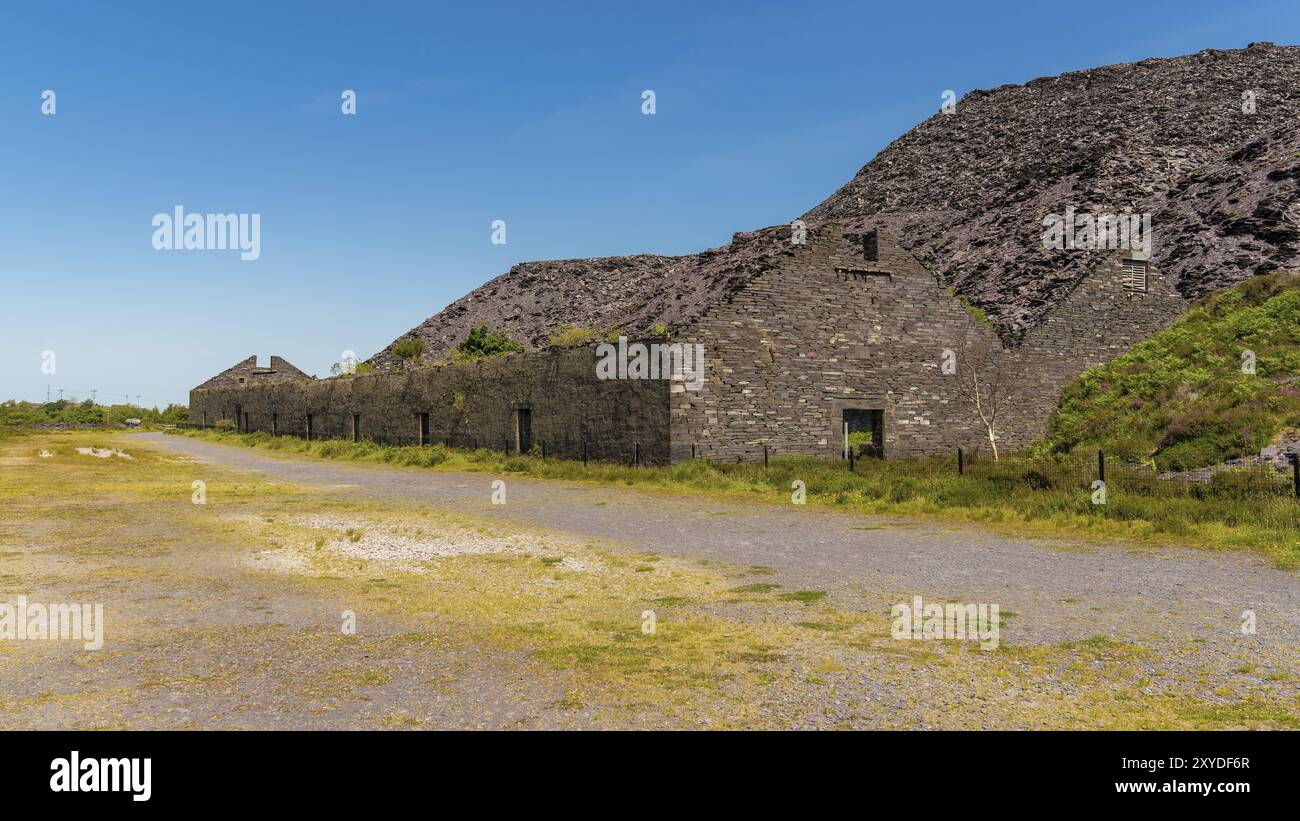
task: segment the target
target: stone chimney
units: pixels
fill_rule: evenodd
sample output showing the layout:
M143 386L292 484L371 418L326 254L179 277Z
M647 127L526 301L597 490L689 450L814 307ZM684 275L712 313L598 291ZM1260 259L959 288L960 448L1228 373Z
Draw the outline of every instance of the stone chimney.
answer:
M879 262L883 256L887 257L896 253L900 250L896 240L891 231L884 228L877 227L869 230L863 235L863 257L864 261Z

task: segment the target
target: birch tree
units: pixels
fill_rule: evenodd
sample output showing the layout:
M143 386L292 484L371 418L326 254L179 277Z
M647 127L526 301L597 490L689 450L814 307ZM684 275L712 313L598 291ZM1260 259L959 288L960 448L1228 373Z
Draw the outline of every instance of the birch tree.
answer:
M957 352L955 374L959 399L978 419L990 444L995 462L1000 458L999 446L1000 427L1013 403L1019 385L1017 364L1008 355L996 333L979 317L971 315L964 330L961 345Z

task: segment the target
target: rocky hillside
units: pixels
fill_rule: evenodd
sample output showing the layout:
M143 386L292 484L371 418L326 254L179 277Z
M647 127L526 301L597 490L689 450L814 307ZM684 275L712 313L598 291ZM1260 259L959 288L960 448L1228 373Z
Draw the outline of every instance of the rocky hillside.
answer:
M1078 213L1149 212L1152 216L1154 265L1175 275L1181 291L1191 299L1254 275L1295 268L1300 260L1300 48L1261 43L1239 50L1218 50L1094 69L966 94L952 114L937 113L889 145L842 188L803 216L812 226L836 219L850 232L884 224L943 281L983 308L1004 336L1012 339L1031 326L1081 277L1096 252L1044 250L1042 217L1073 206ZM429 358L440 359L478 323L503 331L531 349L542 348L553 328L565 322L601 331L617 326L638 333L659 322L678 328L762 270L783 247L776 229L741 234L721 248L679 258L649 255L524 263L492 280L403 336L423 339ZM388 348L370 361L381 369L405 366ZM1254 93L1254 114L1242 110L1246 91Z
M778 254L789 251L789 228L783 227L736 234L727 246L695 254L676 257L649 255L530 262L520 264L453 303L403 336L423 340L429 361L441 360L479 323L504 332L530 350L545 348L550 335L561 325L574 325L601 333L620 328L633 336L648 331L660 321L670 328L684 327L710 306L729 295L770 264ZM406 367L390 346L369 361L381 370Z
M1241 50L1209 50L1193 55L1110 66L968 93L951 114L938 113L889 145L842 188L804 216L810 223L836 219L851 225L884 222L894 226L902 242L945 280L983 308L1004 333L1014 335L1030 326L1051 304L1055 294L1076 282L1090 262L1090 252L1047 251L1041 246L1043 216L1074 206L1076 212L1118 213L1127 208L1152 215L1154 265L1174 274L1184 295L1192 298L1252 276L1297 266L1300 237L1300 48L1260 43ZM1255 114L1243 112L1244 92L1254 91Z

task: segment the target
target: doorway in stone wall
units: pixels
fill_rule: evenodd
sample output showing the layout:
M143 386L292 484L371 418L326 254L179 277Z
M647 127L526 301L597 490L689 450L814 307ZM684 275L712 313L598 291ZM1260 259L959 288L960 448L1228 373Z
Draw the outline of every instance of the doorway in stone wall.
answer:
M517 440L520 453L528 453L532 448L533 443L531 419L531 409L526 407L521 407L517 409Z
M879 409L844 409L842 428L847 438L847 445L858 457L884 458L884 411Z

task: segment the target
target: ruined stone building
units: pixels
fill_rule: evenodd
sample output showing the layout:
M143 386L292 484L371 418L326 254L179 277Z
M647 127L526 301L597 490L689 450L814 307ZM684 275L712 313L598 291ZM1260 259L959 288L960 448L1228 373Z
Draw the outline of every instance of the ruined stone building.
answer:
M191 419L202 424L230 418L243 430L323 438L338 437L407 444L439 442L521 450L544 444L553 455L629 461L666 462L689 458L754 459L766 443L772 452L842 456L844 428L873 433L873 452L887 457L926 455L988 445L986 430L959 390L960 370L975 352L991 351L1008 399L996 431L1000 447L1019 448L1040 435L1062 386L1086 367L1110 358L1175 318L1186 302L1157 271L1147 268L1143 288L1135 288L1120 258L1099 266L1016 347L1004 350L996 332L883 231L844 236L839 223L828 223L795 245L788 226L737 236L724 255L735 254L743 271L695 302L691 315L680 315L671 342L704 346L704 379L695 391L681 379L599 379L596 345L524 352L467 363L406 367L380 360L375 372L322 380L295 378L282 359L272 358L286 370L265 378L245 362L191 392ZM956 373L944 373L945 357L954 361Z
M1113 66L967 94L951 114L938 113L892 143L840 190L792 224L737 234L725 246L681 257L650 255L522 263L452 304L371 358L369 373L316 380L274 357L266 374L249 359L190 392L191 421L210 425L227 418L246 431L527 450L544 444L549 454L610 460L759 459L765 444L775 454L843 455L845 427L871 454L894 458L989 446L988 429L970 402L969 376L996 377L998 447L1014 451L1041 436L1063 385L1090 365L1104 362L1172 323L1194 297L1252 276L1296 266L1300 238L1300 128L1290 114L1300 106L1300 49L1257 46ZM697 391L679 379L600 379L597 343L562 349L547 342L562 324L637 340L704 346L704 374ZM1067 209L1150 214L1156 238L1148 254L1113 250L1049 250L1042 244L1043 216ZM451 351L478 324L510 335L525 351L464 364L449 364ZM1253 88L1268 105L1243 115L1240 89ZM424 356L404 358L394 346L410 338L423 342Z

